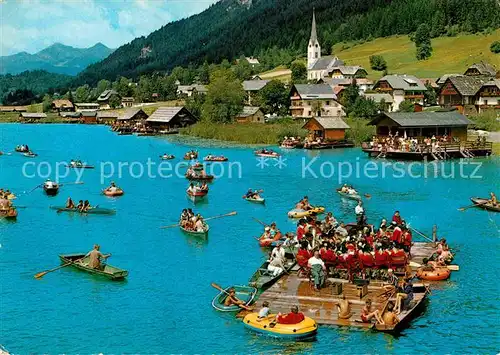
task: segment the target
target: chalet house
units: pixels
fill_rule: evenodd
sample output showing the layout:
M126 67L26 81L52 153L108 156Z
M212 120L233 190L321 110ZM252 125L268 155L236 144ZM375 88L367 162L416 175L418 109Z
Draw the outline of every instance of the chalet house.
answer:
M145 124L145 122L148 117L148 116L142 109L138 108L128 108L122 115L118 117L117 121L120 125L135 126L138 124Z
M245 106L240 114L238 114L235 118L236 122L241 123L265 123L265 119L264 114L260 108L260 107Z
M435 136L440 138L446 134L449 137L455 137L461 140L467 141L467 131L468 125L473 124L464 115L456 111L436 112L425 111L423 112L416 112L406 113L400 112L394 113L382 112L379 116L368 123L368 125L376 125L376 134L379 136L397 135L401 137L414 137L418 138Z
M207 89L205 85L194 84L192 85L178 85L177 90L177 95L180 96L184 96L182 95L189 97L193 96L195 94L205 94L207 93Z
M80 122L84 124L97 124L97 111L83 111L79 114L81 114L81 117Z
M386 93L391 95L393 99L393 110L398 111L401 103L406 100L413 102L413 103L423 105L424 97L424 92L428 90L419 79L411 75L395 75L386 75L376 82L373 89L380 93Z
M343 65L332 68L331 70L328 74L330 77L335 78L344 79L344 78L348 79L359 78L365 78L368 74L364 68L360 66L346 66Z
M112 108L110 104L110 100L114 97L117 97L120 101L121 103L121 99L118 93L114 90L106 90L101 93L101 94L97 99L99 106L100 109L108 109Z
M258 67L256 66L260 65L260 63L258 59L253 57L245 57L246 61L252 66L252 68Z
M334 89L334 93L336 88L342 87L343 88L347 87L351 85L355 82L358 87L360 95L373 87L373 81L365 78L355 78L357 79L349 78L335 78L325 77L318 80L317 83L326 84L330 85Z
M490 80L485 76L471 76L462 75L458 76L449 76L441 87L438 92L438 100L441 107L455 107L458 111L467 115L477 113L476 102L476 95L483 85Z
M122 107L127 108L132 107L134 103L134 97L123 97L121 101L121 103Z
M58 100L53 100L51 104L51 108L53 112L69 112L74 111L74 107L73 103L69 100L65 99L60 99Z
M308 120L302 128L308 130L312 135L314 139L320 138L323 140L328 141L345 140L345 131L350 128L340 117L313 117Z
M492 65L487 62L483 61L474 64L467 68L467 69L464 74L464 75L471 76L487 76L493 79L496 75L497 71Z
M326 76L336 67L343 66L345 63L335 56L321 56L321 47L318 40L316 26L315 15L313 11L312 25L311 30L311 34L308 45L307 54L307 76L308 80L318 80Z
M482 85L478 92L476 94L477 99L476 103L479 113L489 110L500 110L500 79L494 79L489 81Z
M33 123L39 121L39 120L47 118L47 115L44 113L35 113L21 112L19 116L19 120L22 122L29 123Z
M95 103L75 103L74 106L75 106L75 110L76 112L89 111L97 111L99 108L99 104Z
M159 107L153 114L146 119L146 125L150 128L157 130L173 130L191 125L197 122L197 118L193 116L191 112L184 107Z
M345 116L345 113L341 104L337 101L337 97L330 86L326 84L296 84L291 89L290 98L291 102L290 111L292 117L297 118L308 118L324 116L334 116L336 117Z
M269 83L269 80L247 80L242 83L246 96L245 100L246 104L251 105L252 103L252 99L254 99L257 94Z
M101 111L97 112L97 123L102 124L110 125L114 124L117 120L119 116L119 114L115 111L111 111L107 110L105 111Z
M386 93L365 93L361 96L364 96L365 98L373 101L379 105L383 102L384 104L383 111L388 112L393 112L393 103L394 103L393 99L391 95Z

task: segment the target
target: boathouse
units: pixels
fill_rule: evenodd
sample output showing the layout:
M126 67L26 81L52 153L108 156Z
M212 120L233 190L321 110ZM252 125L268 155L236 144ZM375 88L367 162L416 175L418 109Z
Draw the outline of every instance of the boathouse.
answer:
M86 124L97 124L97 111L82 111L81 114L81 123Z
M467 126L473 123L468 120L465 116L456 111L436 112L413 112L407 113L399 112L395 113L383 112L379 116L368 123L368 125L376 125L376 136L382 136L397 135L400 137L413 137L417 138L434 136L439 137L446 136L450 138L456 138L462 141L467 140Z
M48 118L46 117L48 116L44 113L35 113L21 112L19 116L19 120L22 122L27 123L34 123L42 119Z
M264 114L260 108L261 107L244 106L242 112L238 114L235 118L236 122L241 123L265 123L265 119Z
M144 124L148 116L142 109L138 108L128 108L122 115L118 117L117 122L121 125L134 126L138 123L140 123Z
M106 111L101 111L97 112L97 122L101 124L105 124L110 125L114 124L118 118L119 114L115 111L105 110Z
M326 141L336 141L345 139L345 134L346 130L350 128L340 117L315 117L308 120L302 128L308 130L312 136L313 139L320 139Z
M148 118L146 120L146 124L149 128L157 130L175 130L179 128L188 126L193 124L197 122L197 118L188 110L184 107L160 107Z

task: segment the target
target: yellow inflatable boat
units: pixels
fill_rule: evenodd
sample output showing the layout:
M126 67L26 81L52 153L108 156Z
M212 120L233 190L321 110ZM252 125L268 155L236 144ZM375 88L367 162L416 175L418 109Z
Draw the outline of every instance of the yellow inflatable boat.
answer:
M307 317L301 322L297 324L281 324L277 323L273 328L269 326L272 320L274 320L276 315L270 315L266 318L258 321L258 313L250 313L243 318L244 325L248 328L258 333L274 337L293 340L305 340L313 338L317 332L317 324L312 318Z
M294 209L288 212L288 217L291 218L301 218L313 215L321 214L325 211L325 207L314 207L314 208L310 210Z

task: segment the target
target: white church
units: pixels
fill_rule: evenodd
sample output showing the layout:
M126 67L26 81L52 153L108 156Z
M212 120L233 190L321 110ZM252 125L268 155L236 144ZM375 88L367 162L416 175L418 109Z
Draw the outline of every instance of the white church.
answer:
M318 80L326 78L346 79L366 75L366 71L360 66L345 66L343 61L335 56L321 56L321 47L317 35L315 14L313 10L311 34L308 45L307 64L308 80Z

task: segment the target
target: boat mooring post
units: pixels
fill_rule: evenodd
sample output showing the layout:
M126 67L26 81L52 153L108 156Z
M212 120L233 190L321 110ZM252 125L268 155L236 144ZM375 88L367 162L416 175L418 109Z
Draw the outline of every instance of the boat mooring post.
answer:
M432 233L433 241L436 242L438 241L437 234L437 225L433 225Z

